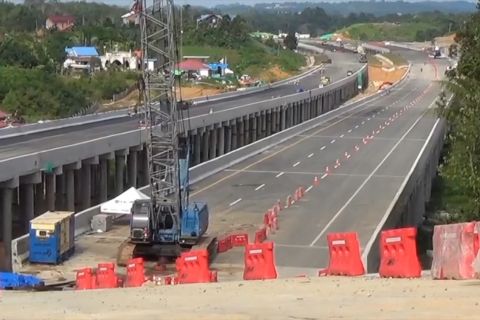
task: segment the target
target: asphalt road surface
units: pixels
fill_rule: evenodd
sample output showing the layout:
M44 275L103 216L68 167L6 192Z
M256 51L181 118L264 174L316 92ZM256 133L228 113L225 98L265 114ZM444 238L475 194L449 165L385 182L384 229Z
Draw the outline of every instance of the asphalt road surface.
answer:
M99 138L114 134L121 133L138 129L138 119L125 117L118 119L110 120L62 129L54 130L27 136L2 139L0 145L0 160L6 159L40 151ZM210 109L219 110L243 105L277 97L296 93L298 87L294 84L286 84L282 86L258 93L245 95L235 98L212 102L192 107L189 113L190 117L208 113ZM347 70L358 70L362 65L355 62L356 55L352 54L339 53L332 56L332 64L325 66L324 74L330 76L334 82L346 77ZM321 73L319 71L306 77L301 80L299 86L306 90L318 87Z
M269 238L275 242L277 266L295 269L326 267L328 262L327 233L354 231L359 233L362 250L370 238L415 160L436 121L434 110L435 102L441 87L439 82L434 81L436 65L427 63L427 57L422 54L409 52L407 56L413 64L409 78L388 94L335 118L330 118L322 125L316 129L294 138L270 150L236 166L221 172L196 186L192 194L193 198L208 201L212 218L211 232L219 232L226 230L252 230L262 223L263 214L279 199L284 203L287 195L292 195L296 187L303 186L309 192L291 207L282 211L279 220L280 230ZM242 264L243 256L239 251L219 256L219 262ZM318 177L319 185L314 187L314 177Z

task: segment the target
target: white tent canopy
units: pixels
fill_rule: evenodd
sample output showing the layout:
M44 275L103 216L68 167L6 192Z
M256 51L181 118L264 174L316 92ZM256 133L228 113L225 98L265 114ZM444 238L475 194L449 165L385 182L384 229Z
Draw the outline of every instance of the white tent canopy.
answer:
M103 213L114 214L131 214L131 209L133 204L135 200L142 199L149 199L149 197L144 194L133 187L130 188L115 198L102 204L99 210Z

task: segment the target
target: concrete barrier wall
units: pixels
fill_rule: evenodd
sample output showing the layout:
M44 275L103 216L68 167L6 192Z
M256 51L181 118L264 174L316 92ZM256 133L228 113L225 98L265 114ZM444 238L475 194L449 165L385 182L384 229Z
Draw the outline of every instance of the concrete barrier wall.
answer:
M96 122L120 118L128 116L127 110L121 110L117 111L114 111L67 118L47 121L48 122L28 124L16 127L0 129L0 139L2 139L14 137L42 132L74 126L83 125Z
M446 124L444 120L438 119L431 131L412 167L391 203L384 216L375 230L370 240L365 247L362 257L368 273L374 273L378 272L380 257L380 250L379 243L382 230L406 226L418 226L421 222L425 213L425 204L429 202L432 182L436 175L439 160L444 143L446 128Z

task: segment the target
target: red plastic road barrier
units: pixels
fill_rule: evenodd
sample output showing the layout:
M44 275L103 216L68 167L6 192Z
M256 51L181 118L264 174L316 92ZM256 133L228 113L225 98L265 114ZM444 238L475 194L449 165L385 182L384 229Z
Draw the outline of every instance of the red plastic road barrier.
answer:
M271 210L277 215L280 213L281 209L280 205L277 204L273 206Z
M246 280L252 280L277 279L277 273L275 263L274 252L273 250L275 245L271 242L248 244L245 247L245 265L243 279Z
M119 280L115 272L115 264L113 263L99 263L98 266L96 275L97 281L97 287L100 288L117 288L119 285Z
M264 222L264 227L268 229L269 228L271 228L271 220L270 211L264 214L263 224Z
M291 195L290 195L288 196L287 197L285 207L285 208L289 208L292 204L293 206L294 201L295 200L293 200Z
M90 268L85 268L78 271L77 270L76 279L76 290L82 290L95 289L96 287L96 278L94 273L92 269Z
M178 283L182 284L191 283L207 283L213 281L211 280L216 278L212 275L208 265L208 253L206 249L200 250L192 250L188 252L183 252L180 257L176 261L176 267L177 273Z
M271 230L277 230L279 229L278 224L278 215L276 211L272 210L271 209L269 214L270 216L270 226Z
M416 240L417 230L414 228L403 228L401 229L396 229L383 231L381 234L380 245L380 262L379 273L381 277L412 278L421 276L421 266L417 255Z
M317 186L318 186L320 182L318 176L315 176L314 179L314 185Z
M278 207L278 211L281 211L282 209L280 198L279 200L278 198L276 206Z
M294 193L294 200L295 202L300 200L300 196L299 189L297 188Z
M234 247L245 246L247 243L248 245L248 234L246 233L242 233L244 234L237 234L231 235L231 239L232 247Z
M434 279L471 279L475 277L473 262L478 252L479 241L474 222L464 223L446 225L438 225L434 227L433 242L433 259L431 269L431 274Z
M255 243L262 243L267 237L266 232L266 228L264 227L255 232Z
M334 275L357 276L365 274L364 266L361 260L359 243L358 238L358 234L355 232L349 232L347 233L332 233L327 235L327 238L329 250L329 265L325 273L328 275Z
M144 262L143 258L133 258L128 261L127 266L127 272L126 281L124 286L127 287L139 287L143 285L145 281L145 273Z
M232 242L232 236L225 236L218 241L218 246L217 251L218 253L222 253L227 251L231 249L233 247Z

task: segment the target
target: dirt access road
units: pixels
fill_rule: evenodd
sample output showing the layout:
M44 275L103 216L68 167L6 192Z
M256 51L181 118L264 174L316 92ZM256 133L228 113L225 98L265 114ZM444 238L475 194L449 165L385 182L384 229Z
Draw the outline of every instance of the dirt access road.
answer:
M170 319L222 320L229 319L241 320L252 319L414 319L478 319L480 315L480 300L478 296L480 281L435 281L427 279L394 279L330 277L326 278L298 278L266 281L232 282L142 288L40 293L2 292L0 299L0 319L72 319Z

